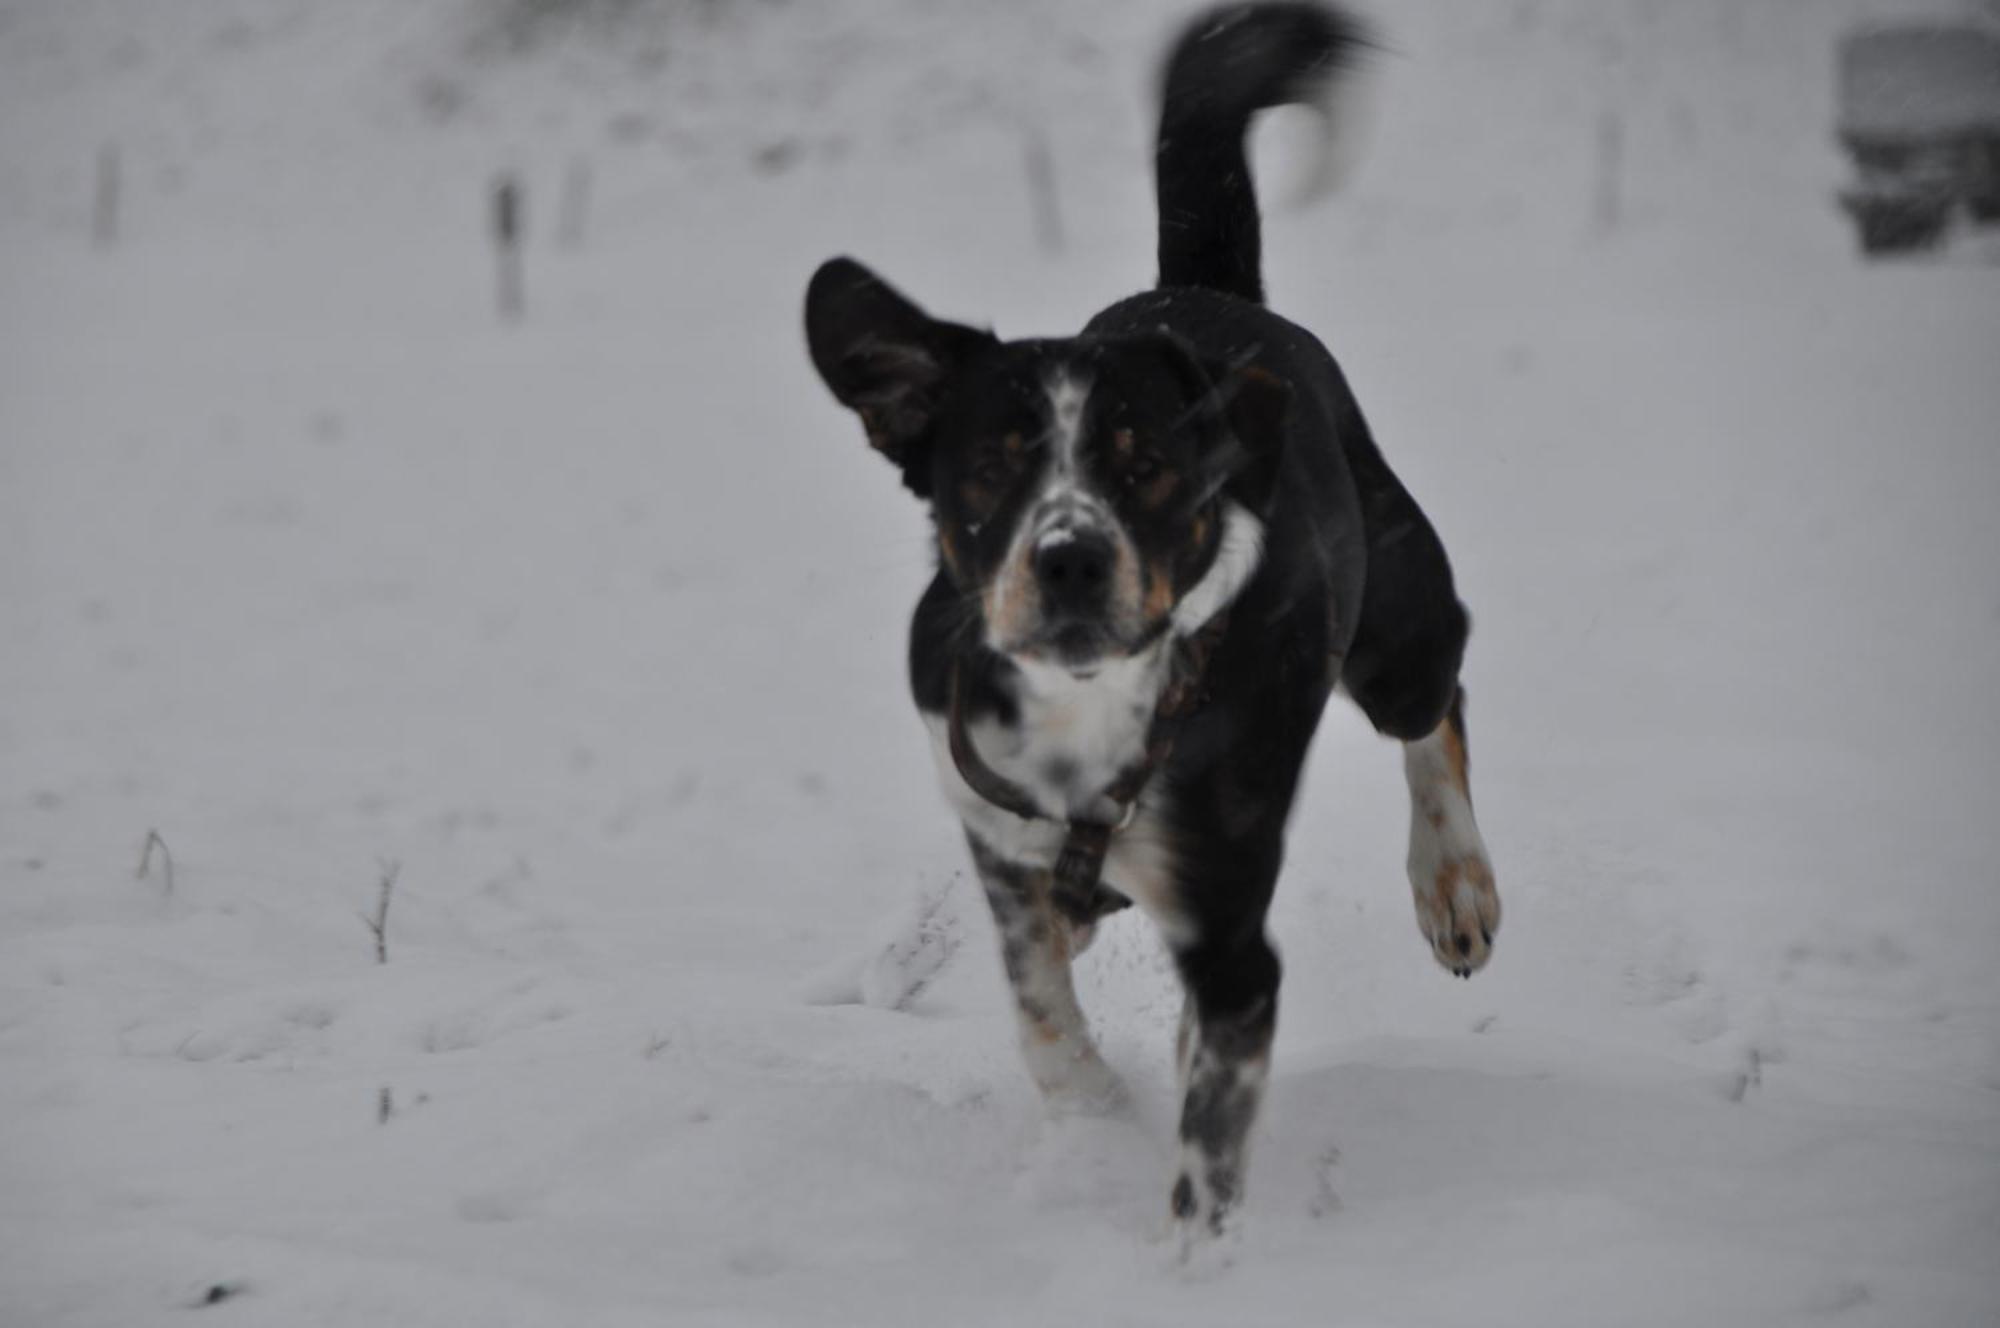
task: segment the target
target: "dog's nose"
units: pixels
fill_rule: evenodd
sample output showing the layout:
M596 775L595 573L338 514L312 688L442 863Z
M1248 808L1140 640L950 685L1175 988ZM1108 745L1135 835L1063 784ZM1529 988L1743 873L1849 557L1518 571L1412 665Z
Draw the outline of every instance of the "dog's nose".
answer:
M1052 613L1085 614L1100 611L1107 598L1114 553L1112 543L1102 535L1075 531L1066 537L1046 544L1037 550L1034 562L1035 574L1047 609Z

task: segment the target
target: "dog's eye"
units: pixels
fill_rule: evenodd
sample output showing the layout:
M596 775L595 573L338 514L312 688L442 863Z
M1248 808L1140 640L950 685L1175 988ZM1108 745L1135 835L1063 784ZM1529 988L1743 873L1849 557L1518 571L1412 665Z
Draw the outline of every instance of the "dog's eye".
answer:
M1148 452L1141 452L1133 458L1124 471L1123 479L1128 488L1135 488L1148 483L1158 476L1162 465L1155 454Z
M1004 437L974 449L968 469L968 473L973 482L989 490L1002 490L1011 483L1019 469L1027 447L1019 433L1009 433Z

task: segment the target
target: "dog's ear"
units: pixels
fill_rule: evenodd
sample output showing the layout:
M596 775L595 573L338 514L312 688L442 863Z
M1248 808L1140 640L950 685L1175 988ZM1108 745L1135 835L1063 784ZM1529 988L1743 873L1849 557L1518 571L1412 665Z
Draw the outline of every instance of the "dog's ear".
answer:
M1202 435L1201 460L1205 476L1198 493L1224 489L1255 514L1264 515L1275 493L1292 402L1292 388L1287 381L1245 357L1234 362L1210 361L1177 336L1162 337L1169 360L1195 405L1192 412Z
M1233 494L1253 512L1264 515L1276 491L1286 438L1286 425L1293 405L1291 384L1273 372L1252 364L1219 370L1216 388L1229 433L1242 456L1227 485Z
M861 264L838 257L821 266L808 287L805 314L807 340L814 365L836 397L861 417L871 444L904 471L905 482L921 496L929 496L925 460L927 437L949 376L969 358L999 343L990 333L931 318Z

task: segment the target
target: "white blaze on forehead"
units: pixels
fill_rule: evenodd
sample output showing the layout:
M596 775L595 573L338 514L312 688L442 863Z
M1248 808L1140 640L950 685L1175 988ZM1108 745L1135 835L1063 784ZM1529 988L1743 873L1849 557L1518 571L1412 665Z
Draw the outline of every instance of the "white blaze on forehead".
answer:
M1081 443L1082 418L1090 387L1089 381L1071 371L1061 370L1052 375L1046 386L1050 401L1051 421L1050 448L1053 464L1053 475L1056 480L1073 479L1077 472L1077 453Z
M1115 529L1115 521L1105 503L1084 485L1078 455L1082 443L1084 414L1091 387L1088 377L1068 368L1054 370L1042 383L1048 404L1048 424L1042 440L1046 464L1036 495L1022 509L988 601L989 632L996 624L1011 624L1002 633L1019 630L1022 618L1032 616L1036 593L1033 582L1034 554L1076 540L1081 533Z
M1050 424L1046 437L1049 462L1042 491L1028 511L1028 531L1037 550L1073 541L1080 531L1107 528L1113 520L1102 499L1090 490L1083 477L1079 456L1083 440L1083 418L1091 387L1089 379L1071 370L1056 370L1046 382Z

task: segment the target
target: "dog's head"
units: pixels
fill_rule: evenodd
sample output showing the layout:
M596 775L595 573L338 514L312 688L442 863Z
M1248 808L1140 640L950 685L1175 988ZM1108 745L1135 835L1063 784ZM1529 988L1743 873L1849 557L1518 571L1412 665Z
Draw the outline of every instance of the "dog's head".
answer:
M1143 647L1169 628L1176 608L1217 558L1228 503L1261 515L1274 485L1289 391L1280 380L1260 370L1207 364L1182 342L1164 333L1140 338L1001 341L989 333L931 318L859 264L839 258L822 266L807 291L806 325L812 359L833 393L861 417L871 444L901 470L905 485L931 505L942 566L980 619L986 645L1007 655L1054 664L1080 674Z

